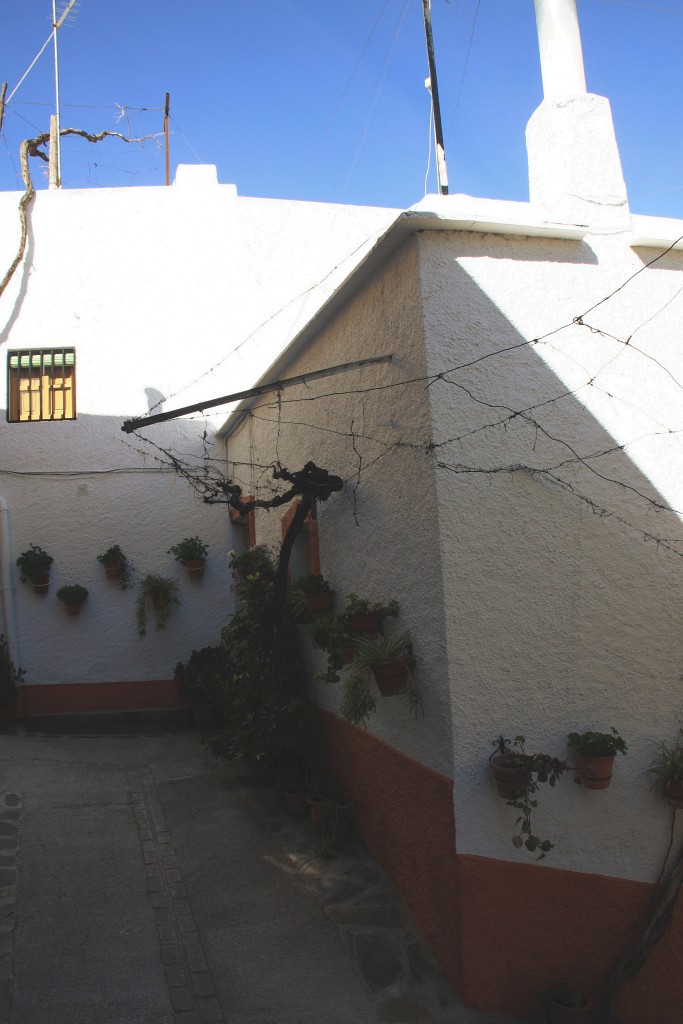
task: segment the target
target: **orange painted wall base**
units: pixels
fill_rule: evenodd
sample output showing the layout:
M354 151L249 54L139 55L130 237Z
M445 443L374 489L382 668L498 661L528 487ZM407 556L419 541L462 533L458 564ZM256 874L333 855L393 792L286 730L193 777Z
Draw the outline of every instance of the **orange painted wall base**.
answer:
M184 702L180 699L178 682L174 680L143 680L137 681L40 685L25 685L19 689L17 705L17 717L21 719L43 714L76 713L154 709L183 708Z
M416 923L460 998L469 1007L538 1021L541 993L563 982L587 992L597 1009L613 968L642 933L654 886L607 876L566 871L532 863L519 863L456 853L452 781L406 757L362 729L353 728L329 712L317 710L331 769L356 813L359 830L366 845L394 881ZM683 896L676 907L670 926L640 972L621 987L615 1009L625 1024L679 1024L683 1018Z
M455 844L453 813L452 781L409 758L361 729L348 724L329 712L318 708L317 714L323 732L325 752L332 772L342 787L347 800L351 803L362 839L397 887L413 918L455 989L460 986L460 968L455 939L455 923L457 919Z

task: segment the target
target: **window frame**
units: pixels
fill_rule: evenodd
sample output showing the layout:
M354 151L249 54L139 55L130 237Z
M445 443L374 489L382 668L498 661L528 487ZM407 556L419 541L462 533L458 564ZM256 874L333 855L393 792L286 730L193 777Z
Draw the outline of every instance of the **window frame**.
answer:
M7 401L6 418L9 423L38 423L72 421L77 419L76 394L76 349L68 346L57 348L12 349L7 352ZM28 395L28 415L22 415L22 396ZM38 408L38 415L33 415L35 403ZM69 386L64 383L68 378ZM55 413L62 404L58 414Z

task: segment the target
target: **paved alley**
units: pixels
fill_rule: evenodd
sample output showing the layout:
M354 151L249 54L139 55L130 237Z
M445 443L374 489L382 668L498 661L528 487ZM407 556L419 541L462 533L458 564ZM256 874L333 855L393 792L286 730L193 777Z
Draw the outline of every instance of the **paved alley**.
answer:
M429 1022L476 1024L503 1020L462 1009L418 936L387 879L361 846L353 843L331 861L318 858L307 822L290 817L274 790L254 783L237 768L210 758L194 733L153 736L0 736L0 1023L5 1024L357 1024Z

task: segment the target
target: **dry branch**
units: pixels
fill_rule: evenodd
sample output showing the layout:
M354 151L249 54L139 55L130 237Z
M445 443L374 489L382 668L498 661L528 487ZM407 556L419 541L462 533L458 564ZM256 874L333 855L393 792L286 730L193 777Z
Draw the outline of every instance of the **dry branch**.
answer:
M49 143L50 133L46 132L32 139L23 140L20 147L21 172L25 190L19 202L19 211L21 230L20 244L16 255L0 284L0 298L6 289L25 254L28 231L27 209L35 196L35 190L30 173L29 157L38 157L49 164L49 156L39 148ZM119 132L108 131L92 134L80 129L65 128L60 130L60 136L78 136L92 143L96 143L108 137L116 137L127 143L143 143L158 137L153 135L136 138L130 138ZM1 97L4 101L4 90ZM4 109L3 101L0 109Z

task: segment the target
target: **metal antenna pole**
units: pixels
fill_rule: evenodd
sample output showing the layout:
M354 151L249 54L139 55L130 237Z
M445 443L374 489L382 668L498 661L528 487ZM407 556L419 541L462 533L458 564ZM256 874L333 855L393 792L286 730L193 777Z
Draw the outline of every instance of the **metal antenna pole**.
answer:
M437 176L439 190L442 195L448 195L448 182L439 98L431 21L430 0L423 0L423 10L429 71L429 87L432 103L436 148Z
M165 159L165 180L166 186L170 186L170 166L169 143L169 120L170 98L170 94L166 92L165 97L164 120Z
M61 187L61 160L60 137L60 113L59 80L58 49L57 34L77 0L69 0L69 1L58 21L56 7L56 0L52 0L53 43L54 47L55 81L55 130L54 167L51 171L51 179L57 187ZM49 156L52 162L53 156L52 150Z
M58 30L56 8L56 0L52 0L53 39L54 55L55 79L55 121L54 144L54 153L50 153L51 161L54 155L54 165L51 169L51 179L57 188L61 187L60 146L60 112L59 89L58 51L57 34ZM51 150L52 148L52 138L51 140Z

